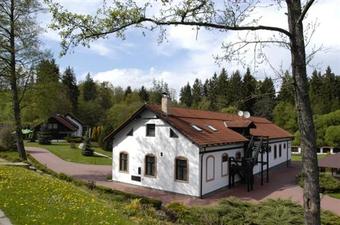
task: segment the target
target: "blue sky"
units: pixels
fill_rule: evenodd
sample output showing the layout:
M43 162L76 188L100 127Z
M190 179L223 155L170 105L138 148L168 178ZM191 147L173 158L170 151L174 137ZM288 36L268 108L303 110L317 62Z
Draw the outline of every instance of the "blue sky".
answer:
M38 16L45 31L41 36L44 47L51 50L62 70L68 66L73 67L77 75L78 82L82 80L89 71L96 81L109 81L115 86L131 86L136 89L142 85L150 87L153 79L163 80L178 92L180 87L188 82L192 83L197 76L203 80L211 76L215 71L219 71L222 67L226 67L229 73L237 69L244 71L245 67L235 62L231 63L224 62L220 65L216 64L213 55L224 55L221 51L221 43L227 41L236 41L239 37L239 33L223 33L215 31L196 30L188 27L168 27L168 40L158 44L158 32L148 32L145 37L139 30L129 30L124 41L112 37L104 40L99 40L91 44L91 48L77 47L63 57L59 58L60 46L60 40L56 32L47 28L51 16L48 13ZM340 74L340 66L337 62L340 56L340 31L339 27L340 17L338 10L337 0L323 0L317 2L312 7L306 25L310 22L316 22L318 27L308 48L307 53L312 51L312 47L323 45L324 50L318 53L309 66L309 72L314 68L325 71L326 66L330 65L335 73ZM269 63L257 64L252 63L254 55L250 53L245 55L244 63L248 65L257 79L262 79L266 76L271 76L277 80L277 87L280 82L279 78L280 71L290 69L290 60L289 53L286 49L271 47L264 50ZM93 13L102 1L94 0L57 0L67 9L81 13ZM280 11L262 8L255 15L261 18L261 23L286 28L287 24L284 14L284 9ZM260 33L265 36L270 34Z

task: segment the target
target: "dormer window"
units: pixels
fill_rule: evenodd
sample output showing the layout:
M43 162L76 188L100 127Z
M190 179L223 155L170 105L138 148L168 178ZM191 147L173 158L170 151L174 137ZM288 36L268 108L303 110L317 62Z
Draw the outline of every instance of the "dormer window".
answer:
M173 129L170 128L170 137L173 138L178 138L178 136Z
M133 136L133 131L134 133L133 127L127 134L127 136Z
M147 124L146 127L146 136L151 137L155 137L155 124Z
M213 131L216 132L218 130L216 128L211 125L208 125L208 128Z
M200 132L203 131L201 128L195 125L192 125L192 128L196 129L195 130Z

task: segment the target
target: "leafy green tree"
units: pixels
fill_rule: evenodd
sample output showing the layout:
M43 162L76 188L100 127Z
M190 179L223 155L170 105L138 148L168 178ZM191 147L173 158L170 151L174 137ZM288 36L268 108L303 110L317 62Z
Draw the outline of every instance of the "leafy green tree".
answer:
M92 76L88 73L86 77L84 82L82 83L83 99L85 101L90 101L96 99L97 91L96 83L94 81L91 77Z
M27 158L23 141L21 111L21 103L27 88L28 88L33 75L33 69L36 63L40 58L41 54L39 38L38 37L40 29L36 21L36 14L40 11L41 7L39 1L35 0L24 1L22 0L0 0L0 76L1 86L5 86L9 88L12 96L12 104L13 116L15 127L17 146L17 150L21 159L26 160Z
M293 134L298 130L297 123L297 117L294 106L290 103L286 102L281 102L277 104L277 105L274 109L273 114L274 122L279 126L287 130Z
M66 90L67 96L72 105L72 112L77 115L78 105L79 90L78 88L75 74L72 68L68 66L62 76L62 82Z
M153 86L149 92L150 103L155 103L160 104L161 102L163 92L164 93L170 94L170 91L167 83L163 81L161 81L153 80Z
M340 125L336 126L329 126L326 131L325 136L325 143L330 146L339 147L340 147Z
M189 83L188 82L186 86L185 84L185 86L181 88L180 93L180 102L186 106L189 107L191 107L192 103L192 92L191 87Z
M328 113L337 109L340 107L338 98L337 100L336 97L336 92L337 94L336 85L336 79L335 75L332 71L330 67L328 66L324 75L323 76L323 84L321 87L321 94L323 99L327 99L327 104L324 104L324 109L323 113Z
M112 85L107 82L103 82L98 85L97 86L97 92L96 99L95 101L105 110L107 110L111 108L114 102L113 103L114 94Z
M25 103L30 106L25 108L24 107L23 112L26 119L37 122L41 122L45 120L52 115L59 113L62 114L70 112L72 109L72 105L70 100L68 97L68 92L65 90L65 86L59 81L59 67L55 64L54 60L42 60L38 65L36 70L37 76L37 81L33 88L28 91Z
M231 114L235 114L239 111L238 110L235 106L229 106L225 108L223 108L222 107L221 112Z

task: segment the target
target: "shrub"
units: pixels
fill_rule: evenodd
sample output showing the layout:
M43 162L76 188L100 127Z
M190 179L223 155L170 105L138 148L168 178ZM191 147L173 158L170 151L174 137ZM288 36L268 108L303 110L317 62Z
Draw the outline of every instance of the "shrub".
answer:
M42 125L38 135L38 143L43 145L47 145L51 144L52 137L51 133L47 128L45 125Z
M340 192L340 181L329 174L325 173L320 173L319 179L320 185L320 192L323 193L333 193ZM297 178L299 186L303 187L303 178L301 173Z
M94 152L94 151L91 147L90 138L88 134L88 131L85 136L85 138L82 148L82 155L87 156L93 156Z
M15 150L16 148L16 141L15 134L13 134L13 129L12 129L8 127L0 129L0 150L5 150L3 151L10 150Z
M64 138L66 142L67 141L69 143L80 143L84 140L83 139L82 137L72 136L68 136Z

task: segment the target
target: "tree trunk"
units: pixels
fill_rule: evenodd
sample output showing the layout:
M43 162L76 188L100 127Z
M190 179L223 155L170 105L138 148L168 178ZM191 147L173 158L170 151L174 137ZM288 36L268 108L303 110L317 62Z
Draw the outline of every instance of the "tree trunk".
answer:
M15 0L11 0L11 24L10 37L11 57L11 61L10 59L11 64L10 69L11 69L10 74L10 83L12 95L12 100L15 124L16 130L16 134L17 150L21 159L23 160L27 160L26 152L24 147L22 131L21 120L21 113L18 94L17 80L16 67L16 56L15 35L15 18L14 14L15 6Z
M320 207L319 184L319 175L316 144L316 138L311 107L308 92L307 77L306 64L305 47L302 21L298 22L301 15L301 0L286 0L288 8L288 16L289 30L292 35L290 39L291 46L292 70L294 85L296 108L298 116L298 123L301 134L302 161L304 184L304 209L305 225L316 225L321 224L320 217Z

